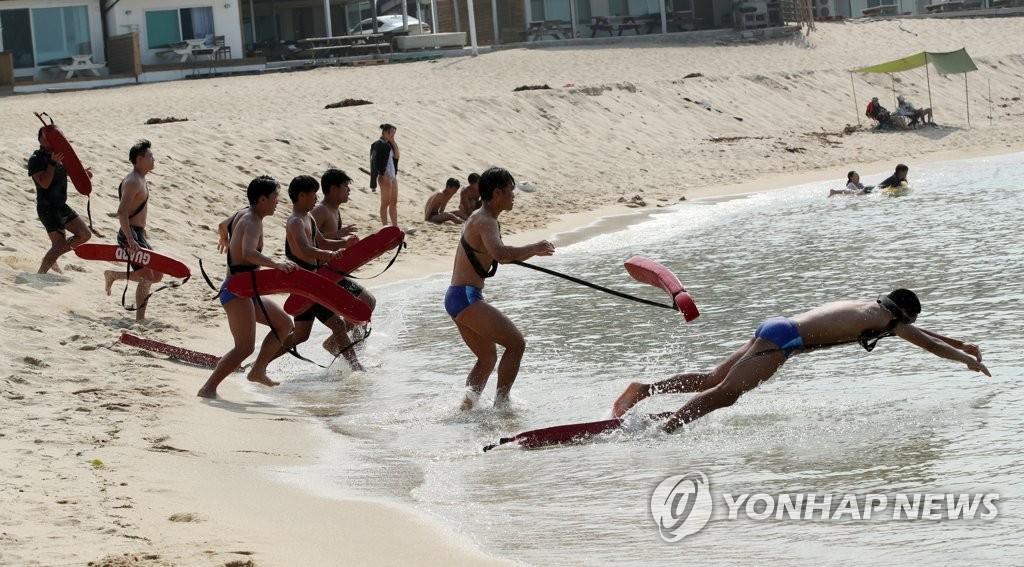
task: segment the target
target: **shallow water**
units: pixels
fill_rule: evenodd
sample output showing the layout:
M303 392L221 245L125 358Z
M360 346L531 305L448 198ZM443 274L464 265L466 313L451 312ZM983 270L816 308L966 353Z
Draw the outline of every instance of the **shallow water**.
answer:
M667 560L677 564L762 563L809 564L839 557L901 564L924 561L1012 564L1023 561L1021 496L1024 489L1024 409L1021 323L1024 318L1024 243L1018 227L1024 211L1022 155L912 167L910 196L826 199L823 184L729 200L689 202L626 229L560 248L554 257L534 259L540 265L654 300L669 300L660 290L630 280L620 263L637 253L664 264L681 278L703 313L697 321L685 325L679 314L618 299L520 267L504 265L487 285L486 296L517 323L529 342L510 410L456 411L472 358L442 306L447 274L379 289L373 334L359 353L369 371L353 374L336 366L325 373L289 361L282 363L289 381L271 394L277 401L322 416L334 439L330 465L284 473L321 491L401 501L438 517L493 554L539 565L636 564ZM853 346L792 358L776 376L729 408L716 412L669 436L642 422L582 445L530 450L507 446L483 454L480 447L521 430L609 417L611 403L631 380L652 381L680 371L710 368L746 341L763 318L790 315L838 298L871 298L896 286L917 290L924 307L918 325L980 344L992 379L890 337L871 354ZM727 519L720 494L999 493L996 519L818 521ZM698 471L709 477L715 510L706 528L675 543L663 542L650 512L651 493L663 478ZM644 412L677 409L687 397L661 396L641 405ZM325 359L316 336L302 352ZM867 185L887 175L864 178Z

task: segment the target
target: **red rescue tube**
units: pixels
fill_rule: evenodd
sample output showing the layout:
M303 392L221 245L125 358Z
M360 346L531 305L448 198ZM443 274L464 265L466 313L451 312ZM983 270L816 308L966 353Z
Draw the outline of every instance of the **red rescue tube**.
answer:
M51 148L53 153L59 153L63 154L62 164L77 191L83 195L89 195L92 190L91 179L79 159L73 148L61 130L53 122L52 117L47 125L42 116L49 116L45 113L34 113L44 125L43 134Z
M343 278L342 274L351 274L372 260L397 247L404 241L405 233L399 228L395 226L387 226L375 233L360 240L348 248L340 255L331 260L329 264L318 269L316 273L335 283L340 282ZM312 306L313 302L307 298L300 295L292 295L285 301L284 310L291 315L296 315L304 312Z
M635 280L660 288L669 294L678 310L682 313L687 323L699 317L700 313L691 296L687 293L678 278L669 270L660 264L642 256L634 256L623 263L627 271Z
M622 417L605 420L561 425L527 431L508 438L501 438L497 444L489 445L482 449L488 451L500 445L514 441L526 448L535 448L552 445L574 443L586 440L596 435L621 427L626 422ZM652 421L662 420L672 416L671 412L655 414L650 414L646 417Z
M261 295L288 293L300 295L320 304L355 324L363 324L370 321L371 313L368 305L337 284L315 273L302 269L297 269L290 273L274 269L266 269L253 272L237 274L228 280L227 289L233 294L244 297L252 297L257 289Z
M189 268L181 261L169 256L161 254L149 249L141 249L137 252L131 254L122 246L111 244L105 244L85 243L74 248L75 254L82 259L126 263L152 269L157 272L178 278L190 278L191 274Z
M175 359L185 362L208 368L215 368L221 358L210 354L191 350L161 342L140 337L124 332L120 338L120 342L124 344L163 354Z

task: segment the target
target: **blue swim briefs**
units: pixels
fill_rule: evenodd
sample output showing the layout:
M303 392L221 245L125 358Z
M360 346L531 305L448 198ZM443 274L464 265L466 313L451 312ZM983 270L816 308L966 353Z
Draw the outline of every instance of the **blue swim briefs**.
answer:
M465 309L474 303L483 300L483 296L482 289L472 286L465 285L461 286L450 286L445 295L445 309L453 320Z
M773 343L782 350L786 358L789 358L796 349L804 344L800 335L796 324L791 319L780 317L774 317L766 320L759 325L755 332L755 338L759 338L767 340Z

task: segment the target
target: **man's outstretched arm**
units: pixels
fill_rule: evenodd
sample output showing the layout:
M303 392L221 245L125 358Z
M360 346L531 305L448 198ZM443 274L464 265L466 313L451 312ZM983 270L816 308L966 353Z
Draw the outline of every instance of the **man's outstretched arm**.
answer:
M937 356L963 363L971 370L984 373L987 377L991 375L987 368L980 360L980 349L977 358L968 355L966 351L962 351L948 342L953 340L941 336L933 337L934 333L928 332L909 324L899 324L894 331L895 335ZM956 340L957 343L966 344Z

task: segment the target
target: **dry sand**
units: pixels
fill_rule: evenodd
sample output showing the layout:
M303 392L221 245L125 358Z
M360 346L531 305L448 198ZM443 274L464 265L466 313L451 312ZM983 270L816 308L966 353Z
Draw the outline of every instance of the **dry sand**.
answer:
M0 99L0 176L8 193L0 208L0 278L4 291L0 396L0 565L183 565L478 564L491 559L445 528L407 509L374 502L330 500L274 480L268 470L316 463L324 441L314 419L258 402L235 374L222 387L223 402L203 403L193 397L208 373L116 344L121 330L220 355L230 343L222 311L199 279L156 297L143 324L102 293L102 264L62 257L63 275L34 275L47 241L34 213L34 191L23 166L36 144L34 111L48 111L68 134L85 164L94 170L93 221L110 243L116 230L116 185L128 171L127 150L141 136L152 140L158 168L150 175L150 236L155 246L195 265L197 257L222 274L214 226L244 203L244 187L253 176L268 173L283 181L337 165L356 177L352 201L342 212L366 234L377 227L377 196L368 190L368 149L383 121L396 124L403 155L400 166L400 225L419 229L409 239L409 249L385 281L424 275L449 265L459 229L422 222L423 201L447 179L502 164L522 183L515 210L502 218L507 241L517 244L589 224L601 216L632 211L616 199L641 195L648 211L686 198L757 191L820 178L823 196L853 168L867 176L887 173L897 161L916 167L928 161L1024 149L1024 19L886 21L819 24L816 33L770 42L506 50L478 57L358 68L334 68ZM966 46L980 68L970 80L971 128L966 124L964 76L930 77L937 129L884 133L852 129L872 94L892 108L889 76L856 77L857 101L852 100L850 69L925 50L946 51ZM923 70L898 75L897 88L919 106L928 104ZM267 250L280 254L286 205L266 224ZM327 110L324 106L348 98L367 99L372 105ZM169 115L189 121L146 126L146 119ZM513 92L515 86L549 84L552 90ZM84 215L85 199L74 193L68 203Z

